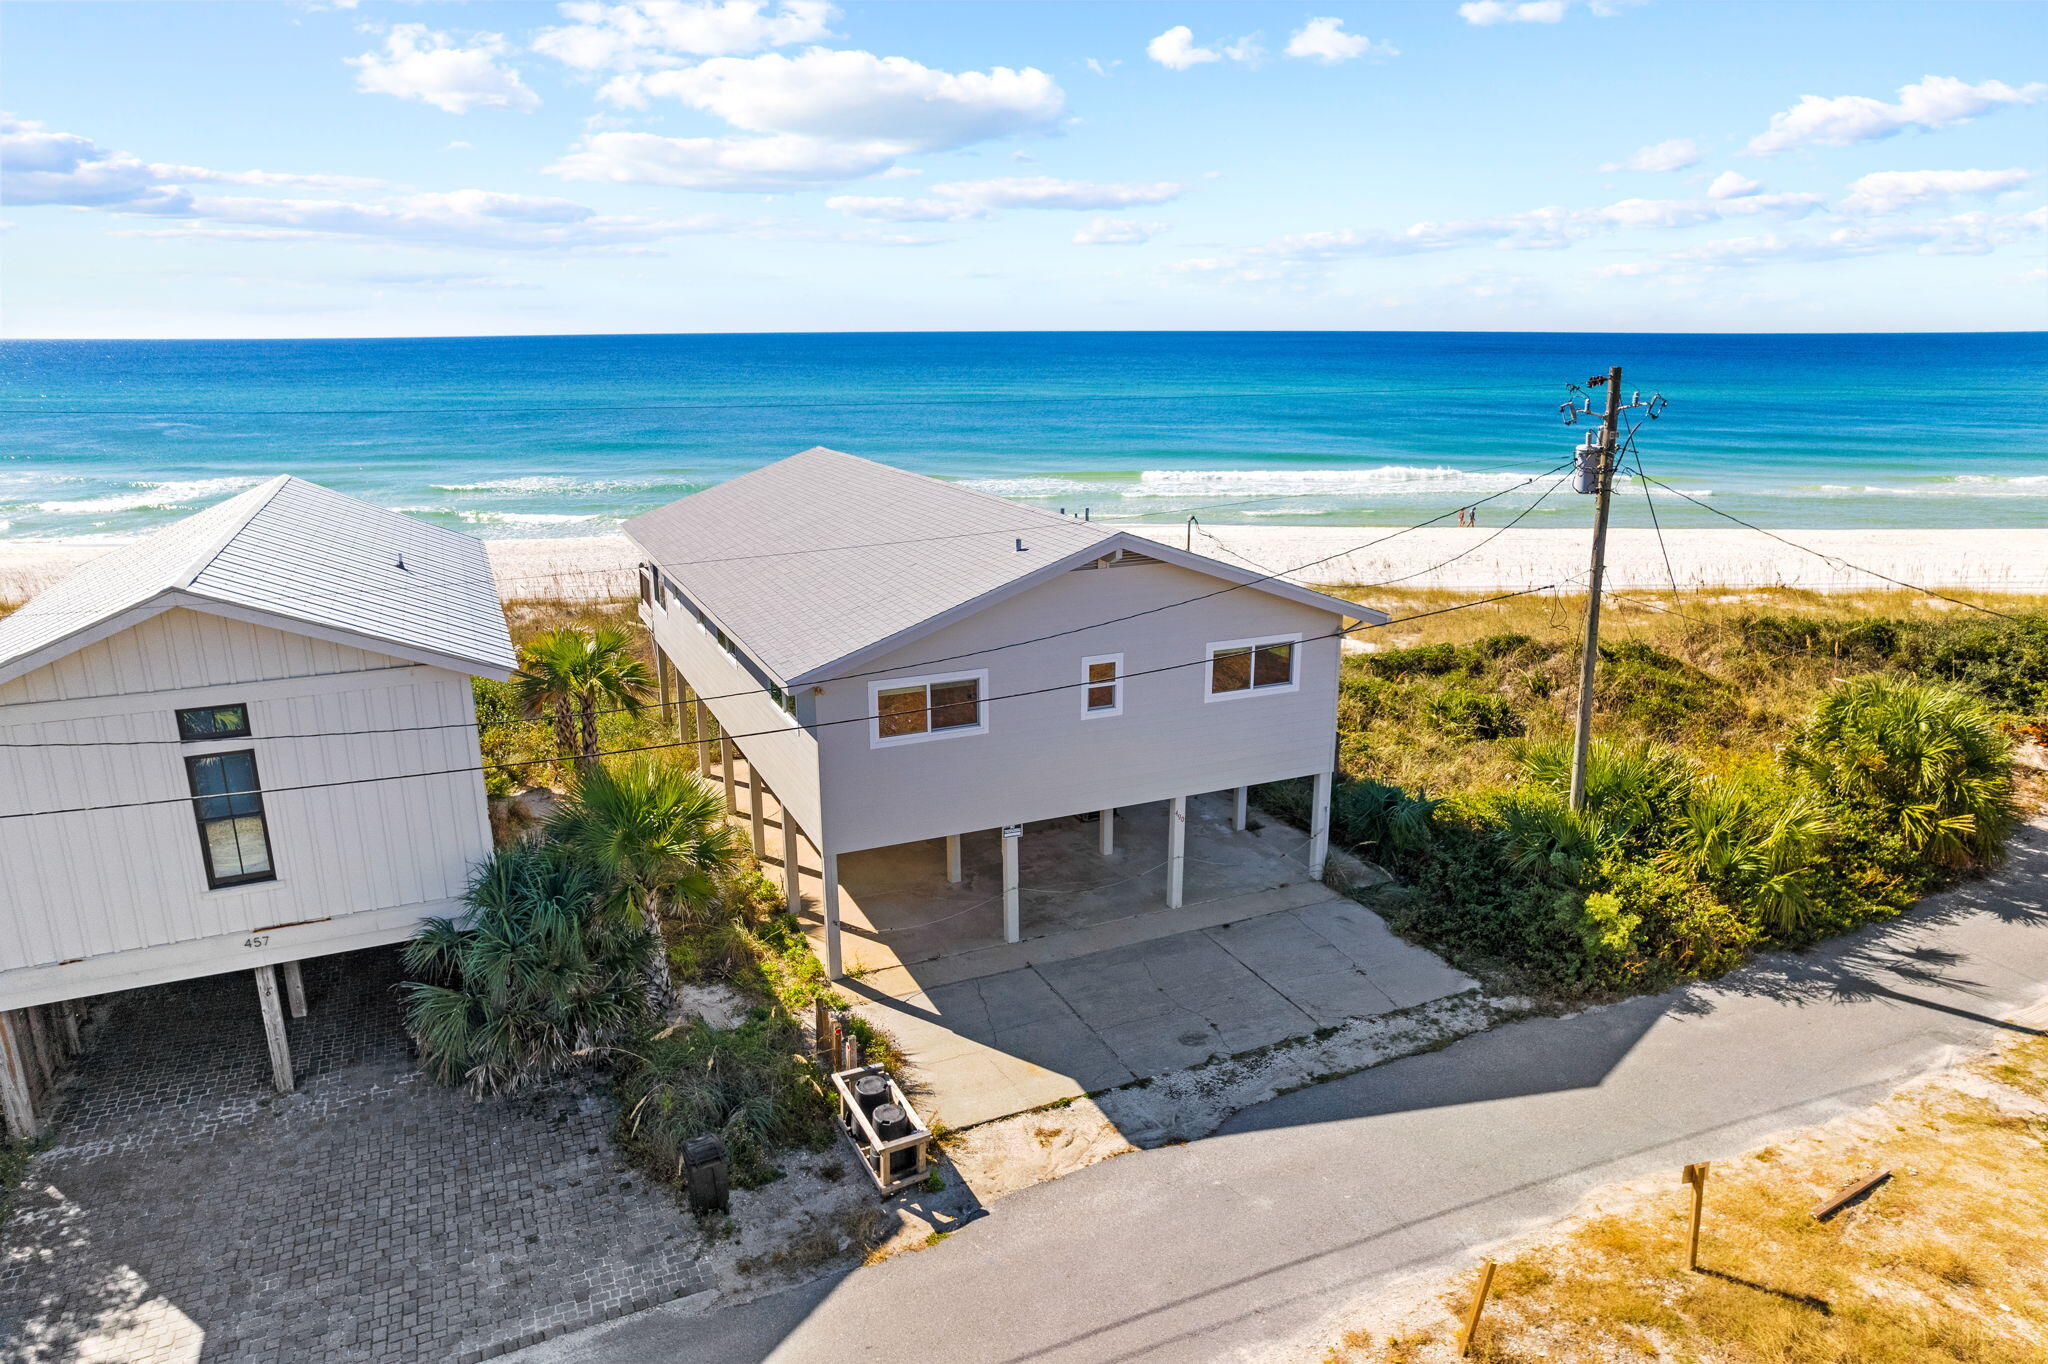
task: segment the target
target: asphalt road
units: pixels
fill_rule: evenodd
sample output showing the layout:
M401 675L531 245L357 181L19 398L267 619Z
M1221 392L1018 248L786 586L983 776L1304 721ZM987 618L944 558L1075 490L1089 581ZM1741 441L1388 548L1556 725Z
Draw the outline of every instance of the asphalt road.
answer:
M1779 954L1714 983L1560 1018L1514 1024L1244 1111L1212 1138L1111 1161L1001 1201L989 1216L931 1249L702 1317L659 1308L524 1352L521 1364L734 1364L946 1359L960 1363L1248 1360L1284 1353L1287 1343L1311 1340L1339 1307L1404 1273L1466 1261L1474 1247L1566 1212L1593 1186L1678 1166L1737 1154L1776 1132L1828 1119L2016 1028L2009 1016L2048 995L2048 829L2028 829L1999 874L1929 900L1901 919L1802 954Z

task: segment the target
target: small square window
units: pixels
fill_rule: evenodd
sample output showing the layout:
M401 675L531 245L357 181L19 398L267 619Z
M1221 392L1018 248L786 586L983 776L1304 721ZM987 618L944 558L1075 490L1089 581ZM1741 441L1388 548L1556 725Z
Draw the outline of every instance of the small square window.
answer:
M1112 716L1120 713L1122 697L1122 672L1123 656L1119 654L1083 658L1083 716Z
M181 709L175 712L180 739L186 742L249 737L251 732L245 704Z

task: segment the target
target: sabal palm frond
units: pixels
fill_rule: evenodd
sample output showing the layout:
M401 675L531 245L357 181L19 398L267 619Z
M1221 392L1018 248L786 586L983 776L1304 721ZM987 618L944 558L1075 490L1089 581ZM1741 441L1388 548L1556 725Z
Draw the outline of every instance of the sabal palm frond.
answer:
M1623 746L1595 740L1589 748L1586 770L1585 812L1598 818L1609 832L1620 837L1659 820L1685 796L1697 778L1697 767L1689 757L1672 749L1644 743ZM1568 739L1523 745L1519 755L1524 771L1534 782L1558 792L1569 792L1574 749Z
M549 837L622 885L632 906L642 914L648 932L660 940L662 914L667 910L696 911L715 900L719 880L741 865L744 843L727 821L722 795L693 772L659 757L641 756L617 764L590 764L548 824ZM666 1013L673 995L664 954L657 954L648 983L656 1011Z
M1874 676L1852 678L1831 690L1785 753L1786 766L1811 778L1817 787L1873 809L1889 820L1912 848L1939 863L1952 866L1995 862L2017 816L2012 794L2010 743L1984 702L1960 690Z

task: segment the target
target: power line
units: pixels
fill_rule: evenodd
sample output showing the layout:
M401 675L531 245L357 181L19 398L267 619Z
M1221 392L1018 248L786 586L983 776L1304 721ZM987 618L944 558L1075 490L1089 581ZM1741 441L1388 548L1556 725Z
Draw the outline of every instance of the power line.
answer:
M1950 596L1932 589L1895 578L1792 540L1709 504L1644 473L1645 479L1713 513L1789 546L1800 549L1821 559L1927 596L2007 620L2024 623L2025 618Z
M555 758L469 765L426 771L236 791L21 812L0 813L0 820L188 804L196 800L250 794L263 796L491 771L517 769L557 762ZM1366 622L1292 642L1302 644L1345 637L1364 629L1385 628L1532 594L1550 591L1573 579L1424 611L1386 622ZM978 699L977 706L1083 688L1091 685L1086 679ZM608 757L694 746L701 741L692 739L602 751L594 756ZM1205 657L1122 674L1120 680L1214 664L1212 657ZM882 718L881 711L794 726L809 732L836 725L870 722ZM792 726L782 726L771 730L721 734L721 742L787 733Z

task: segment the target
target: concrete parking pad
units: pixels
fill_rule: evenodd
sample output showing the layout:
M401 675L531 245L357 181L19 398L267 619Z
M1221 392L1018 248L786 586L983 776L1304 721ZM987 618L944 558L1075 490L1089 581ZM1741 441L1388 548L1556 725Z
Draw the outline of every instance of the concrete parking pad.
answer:
M1323 890L1321 898L1245 919L937 985L901 999L870 990L859 1012L897 1036L931 1092L925 1106L951 1126L964 1127L1310 1033L1348 1019L1386 1013L1471 989L1477 984L1430 953L1396 938L1378 917L1356 903Z

